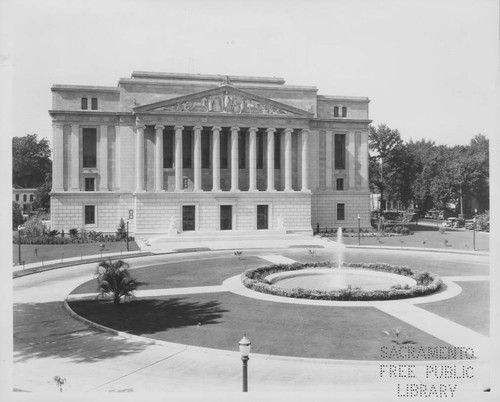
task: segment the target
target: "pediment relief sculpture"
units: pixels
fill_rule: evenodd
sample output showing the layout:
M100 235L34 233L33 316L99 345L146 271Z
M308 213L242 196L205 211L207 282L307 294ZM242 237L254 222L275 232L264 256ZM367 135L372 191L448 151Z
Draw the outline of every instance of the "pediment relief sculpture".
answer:
M219 94L215 94L204 96L198 99L185 100L174 104L157 108L156 111L185 112L221 113L248 114L288 115L294 115L295 114L277 106L238 94L225 91Z

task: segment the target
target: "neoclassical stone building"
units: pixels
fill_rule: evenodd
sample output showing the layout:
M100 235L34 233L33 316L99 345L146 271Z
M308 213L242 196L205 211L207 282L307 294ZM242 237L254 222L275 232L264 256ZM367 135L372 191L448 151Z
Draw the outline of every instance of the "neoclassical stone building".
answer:
M316 87L285 85L284 79L255 77L134 72L130 78L120 79L117 87L58 85L52 86L53 108L49 113L53 121L53 186L51 198L52 228L59 229L82 228L114 233L121 217L129 222L131 232L136 234L231 231L261 231L312 232L312 227L358 227L358 215L362 226L369 226L370 201L368 183L368 97L320 96Z

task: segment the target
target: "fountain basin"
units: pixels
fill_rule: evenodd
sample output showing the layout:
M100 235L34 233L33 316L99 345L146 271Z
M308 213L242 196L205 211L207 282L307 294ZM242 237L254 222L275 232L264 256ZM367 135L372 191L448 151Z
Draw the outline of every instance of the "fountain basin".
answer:
M342 289L346 289L350 286L353 288L360 288L365 291L384 290L390 290L392 286L398 285L412 287L418 283L412 278L390 273L373 271L368 270L336 268L334 269L324 268L322 269L305 269L298 271L294 271L282 272L268 275L265 279L275 285L285 288L300 288L312 290L327 291Z

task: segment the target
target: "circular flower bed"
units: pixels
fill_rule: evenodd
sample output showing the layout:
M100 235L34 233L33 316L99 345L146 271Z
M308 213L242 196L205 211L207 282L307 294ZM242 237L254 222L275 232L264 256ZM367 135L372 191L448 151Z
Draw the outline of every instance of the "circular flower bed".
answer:
M341 268L378 271L396 274L413 278L418 283L414 287L393 286L390 290L382 290L366 291L361 288L351 287L329 291L323 291L311 289L297 288L290 289L274 285L265 278L270 275L275 273L314 268L336 268L336 265L328 261L320 263L308 263L304 264L296 263L288 265L284 264L273 265L246 270L242 275L242 283L248 288L263 293L286 297L321 300L360 301L401 299L422 296L435 292L441 287L442 281L439 276L428 272L419 272L406 267L394 266L382 263L362 264L346 264Z

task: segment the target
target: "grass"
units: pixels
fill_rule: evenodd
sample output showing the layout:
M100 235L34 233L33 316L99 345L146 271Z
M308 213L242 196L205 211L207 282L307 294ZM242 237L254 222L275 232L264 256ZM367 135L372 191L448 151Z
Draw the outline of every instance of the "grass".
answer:
M467 230L447 230L443 235L438 231L437 227L411 224L407 226L415 234L406 236L384 237L360 237L360 245L366 245L386 247L412 247L424 249L440 249L470 251L474 251L473 239L474 235L473 231ZM475 232L476 251L489 252L489 233L479 232ZM344 237L343 240L346 245L358 245L358 236L354 237Z
M79 257L91 255L100 255L102 251L103 256L108 253L124 252L127 251L126 242L107 242L101 251L100 243L71 244L59 245L21 245L21 259L25 264L36 263L41 263L42 261L59 260L75 257ZM17 244L13 244L13 263L18 266L19 260L19 249ZM140 250L134 240L129 243L129 251L138 251Z

